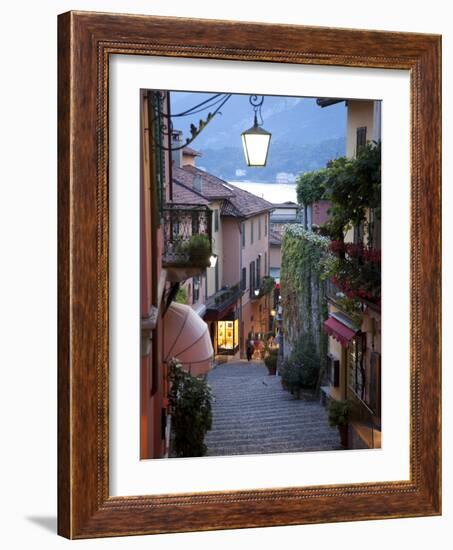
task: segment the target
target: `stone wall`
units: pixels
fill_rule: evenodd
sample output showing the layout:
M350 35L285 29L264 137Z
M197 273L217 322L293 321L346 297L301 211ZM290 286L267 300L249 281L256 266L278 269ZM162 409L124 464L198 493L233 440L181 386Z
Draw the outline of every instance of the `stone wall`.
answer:
M323 330L322 326L327 317L326 283L322 276L324 272L324 262L328 256L329 240L310 231L305 230L302 225L292 225L287 227L283 237L282 250L281 288L283 312L284 350L285 357L289 356L297 343L302 340L313 342L320 360L320 367L324 364L327 354L327 337Z

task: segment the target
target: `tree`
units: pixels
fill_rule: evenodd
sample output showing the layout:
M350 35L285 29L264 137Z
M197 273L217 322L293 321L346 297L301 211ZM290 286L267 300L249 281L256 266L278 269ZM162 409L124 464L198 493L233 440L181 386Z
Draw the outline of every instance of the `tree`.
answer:
M381 148L380 143L371 142L362 147L356 158L352 159L341 158L334 161L329 166L326 184L327 190L326 195L332 204L330 213L331 217L329 223L334 238L343 237L338 233L343 233L353 226L358 226L366 220L366 213L368 209L375 209L377 215L380 216L380 197L381 175L380 167L381 161Z
M350 159L345 157L341 157L329 162L325 169L307 173L299 176L297 182L297 192L298 202L305 206L312 204L318 200L325 199L331 201L330 218L324 228L332 239L343 241L345 232L353 226L358 226L366 220L366 213L368 209L374 209L376 216L380 218L381 176L381 142L370 142L361 148L356 158Z
M309 172L299 175L296 181L297 185L297 199L300 204L306 206L310 205L322 199L326 191L325 184L328 173L328 169L320 169L320 170Z

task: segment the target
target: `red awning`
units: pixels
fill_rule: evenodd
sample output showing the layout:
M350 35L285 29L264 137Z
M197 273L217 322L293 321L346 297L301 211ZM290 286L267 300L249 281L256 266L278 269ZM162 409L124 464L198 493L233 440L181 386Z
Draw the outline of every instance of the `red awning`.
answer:
M332 317L324 322L324 330L331 336L335 339L338 340L343 347L348 347L349 341L356 335L356 331L350 328L343 324L339 321Z

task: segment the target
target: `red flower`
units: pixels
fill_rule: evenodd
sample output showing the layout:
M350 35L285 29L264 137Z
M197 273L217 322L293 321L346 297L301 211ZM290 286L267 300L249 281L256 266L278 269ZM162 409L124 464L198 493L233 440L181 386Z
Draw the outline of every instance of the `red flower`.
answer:
M345 251L345 245L343 241L337 240L333 240L335 241L331 241L330 246L331 251L336 254L339 254Z
M362 244L347 243L346 247L346 251L349 256L353 258L358 258L362 257L364 252L364 248Z
M380 263L381 259L381 252L379 249L369 248L364 251L364 259L370 262L371 263L376 264Z

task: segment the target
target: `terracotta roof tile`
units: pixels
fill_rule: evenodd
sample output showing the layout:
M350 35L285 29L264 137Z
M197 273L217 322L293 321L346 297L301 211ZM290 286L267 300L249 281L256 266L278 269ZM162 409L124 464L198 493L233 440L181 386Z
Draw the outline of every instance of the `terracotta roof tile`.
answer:
M200 194L208 200L227 198L233 195L232 191L225 187L224 181L210 174L192 166L184 166L183 168L175 167L173 169L173 179L191 189L193 189L193 184L195 177L200 177L202 182Z
M243 218L250 217L274 208L273 204L253 194L227 182L209 173L192 166L184 166L184 168L174 167L173 172L173 178L175 184L185 188L193 193L202 197L208 201L223 199L221 210L221 215ZM194 189L194 180L200 177L199 188Z
M234 192L234 196L228 199L238 213L240 217L249 217L273 209L273 204L245 190L228 183L227 182L226 186Z
M209 201L199 194L180 184L175 181L173 183L173 203L177 204L192 205L208 205Z

